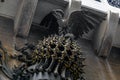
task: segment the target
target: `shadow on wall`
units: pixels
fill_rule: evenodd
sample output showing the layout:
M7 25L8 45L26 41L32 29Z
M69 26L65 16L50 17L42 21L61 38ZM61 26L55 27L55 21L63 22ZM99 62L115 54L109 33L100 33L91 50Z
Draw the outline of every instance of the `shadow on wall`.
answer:
M5 0L0 0L0 2L5 2Z
M112 49L110 53L109 60L110 61L115 64L120 64L120 48L114 47L112 47Z

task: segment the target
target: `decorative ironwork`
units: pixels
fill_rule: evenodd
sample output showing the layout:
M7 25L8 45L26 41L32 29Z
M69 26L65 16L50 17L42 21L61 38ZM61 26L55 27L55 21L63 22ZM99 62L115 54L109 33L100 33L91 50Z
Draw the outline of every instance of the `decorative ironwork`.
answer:
M37 46L31 45L28 44L27 46L20 49L17 51L20 51L22 54L15 57L15 58L24 63L21 66L14 70L14 79L17 80L34 80L33 78L34 73L35 74L39 75L40 72L44 73L47 72L49 74L54 74L55 77L59 76L62 78L59 80L64 79L69 79L76 80L80 78L80 80L84 80L83 76L84 70L83 72L83 67L86 65L83 65L83 61L86 59L82 56L81 50L76 43L69 38L64 37L66 36L60 36L54 35L56 36L47 37L49 38L44 38L44 40L39 42ZM36 80L40 80L39 79L36 75Z
M60 77L60 80L67 79L78 80L76 79L85 80L83 76L84 71L83 70L84 65L83 62L85 59L83 56L83 55L80 48L75 41L70 38L71 37L66 36L62 36L54 35L56 36L51 36L47 38L44 38L44 40L40 40L38 44L37 45L29 44L25 44L25 46L23 48L19 49L16 48L16 49L20 54L12 56L8 56L8 54L6 50L2 45L2 43L0 43L0 57L1 65L0 63L1 70L6 76L7 77L11 80L40 80L39 73L45 74L43 73L47 72L50 76L50 74L54 74L54 77ZM14 59L18 61L20 61L21 64L17 67L15 67L12 69L9 68L8 63L8 58L10 58ZM52 80L54 80L53 78Z
M22 63L21 64L19 67L15 67L13 70L9 69L7 58L10 57L7 55L7 51L4 48L0 42L0 59L1 63L0 65L1 69L6 76L11 80L41 80L35 75L39 75L40 72L44 74L44 72L47 72L48 74L52 73L55 77L59 76L64 80L69 79L76 80L79 78L81 79L79 80L84 80L83 75L84 71L83 70L84 65L83 62L85 59L82 55L82 54L81 50L77 44L74 39L74 37L77 38L80 36L81 37L84 33L88 33L88 31L96 28L101 22L104 18L96 14L86 10L76 11L72 13L71 14L69 19L66 24L63 20L64 12L61 10L54 10L44 18L40 25L45 26L46 29L49 30L49 35L53 34L55 36L51 36L47 38L44 38L44 40L40 40L38 44L37 45L29 44L25 44L25 46L24 47L20 49L15 49L20 52L20 54L15 56L11 56L12 59L18 60ZM59 35L56 35L54 34L58 34Z
M75 37L76 38L77 38L80 36L81 38L84 33L88 33L89 31L94 29L100 25L100 23L106 18L104 18L99 15L89 11L85 10L80 10L82 11L76 11L71 14L67 25L68 33L72 33Z

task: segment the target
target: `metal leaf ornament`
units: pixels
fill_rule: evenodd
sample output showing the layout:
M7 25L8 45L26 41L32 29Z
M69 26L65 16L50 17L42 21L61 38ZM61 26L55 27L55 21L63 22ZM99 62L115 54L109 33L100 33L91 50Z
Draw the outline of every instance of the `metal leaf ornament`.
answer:
M70 17L68 21L68 25L69 33L73 33L76 38L79 38L77 37L84 35L82 34L87 33L91 30L94 29L99 26L99 25L104 18L99 15L96 14L86 10L81 10L83 11L76 11L72 13L71 13Z

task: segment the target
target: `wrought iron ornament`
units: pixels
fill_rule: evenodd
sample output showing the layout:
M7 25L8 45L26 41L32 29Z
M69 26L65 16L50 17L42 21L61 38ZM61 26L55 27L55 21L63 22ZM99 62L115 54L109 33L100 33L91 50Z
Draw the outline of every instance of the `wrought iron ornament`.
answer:
M45 27L47 33L48 30L48 35L54 34L63 35L67 34L68 33L73 34L76 39L80 37L82 37L82 35L89 32L89 31L94 29L98 27L100 24L105 18L102 16L87 10L76 11L72 13L71 14L68 21L64 22L64 18L63 20L64 15L64 11L60 9L57 9L51 12L47 15L45 17L41 23L40 25Z
M21 55L15 56L17 57L15 58L24 63L20 66L21 67L15 69L14 72L14 80L34 80L33 77L36 73L38 75L41 71L44 74L46 71L50 76L50 74L54 74L55 78L56 77L60 76L61 79L59 80L68 80L66 79L76 80L80 78L80 80L84 80L83 76L84 70L83 72L83 68L85 65L83 63L85 59L82 55L82 53L80 47L76 44L77 43L73 41L69 38L64 37L66 36L60 36L54 35L56 36L51 36L47 38L44 38L44 40L39 42L36 46L31 45L27 45L27 46L17 50L21 52ZM39 80L39 77L38 79L37 75L35 80Z
M21 62L21 65L12 69L10 69L7 62L8 62L7 58L9 57L11 57L6 54L8 54L5 49L5 47L4 49L1 43L0 46L0 54L1 64L0 66L2 71L6 76L7 77L11 80L40 80L39 73L40 73L44 74L45 72L49 74L48 75L54 74L54 78L55 76L57 78L59 75L60 79L61 80L67 80L65 79L78 80L76 79L84 80L83 76L84 70L83 72L83 67L85 66L83 63L85 59L83 56L80 48L75 41L72 40L72 39L65 36L60 36L54 35L56 36L51 36L47 38L44 38L44 40L40 40L38 44L36 45L30 44L26 44L23 48L19 49L16 50L20 52L20 54L15 56L11 56L12 59L13 59L17 60Z
M41 22L41 25L45 26L48 31L49 29L49 35L53 34L54 35L54 36L48 36L48 38L44 38L44 40L40 40L38 44L36 45L30 44L26 44L23 48L19 49L15 49L21 54L15 56L11 56L13 59L18 60L21 62L21 66L20 64L19 67L15 67L13 70L9 69L8 62L7 58L9 57L7 54L7 52L3 47L1 43L0 44L0 56L1 66L0 64L1 69L6 76L11 80L40 80L39 73L45 74L43 73L47 72L50 76L50 74L54 74L54 77L56 77L60 76L60 80L65 80L69 79L74 80L81 79L79 80L84 80L83 76L84 70L83 72L83 67L85 66L83 63L85 59L82 55L81 49L80 48L75 41L74 38L79 38L79 36L81 37L84 33L88 33L90 29L91 30L94 29L101 23L104 18L99 15L96 14L86 10L78 11L73 12L70 16L69 20L65 24L62 19L64 15L63 11L61 10L56 11L56 10L52 12L49 14L53 16L51 18L52 20L50 21L53 21L52 24L48 24L50 23L49 16L47 18L47 15L44 21L43 19L43 25ZM53 26L53 23L56 22L56 25ZM54 34L58 34L56 35L55 36Z

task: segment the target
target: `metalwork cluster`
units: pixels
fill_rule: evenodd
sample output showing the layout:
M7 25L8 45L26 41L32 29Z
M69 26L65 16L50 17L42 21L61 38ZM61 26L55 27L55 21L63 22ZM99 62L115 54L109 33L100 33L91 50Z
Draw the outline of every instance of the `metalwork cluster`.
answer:
M27 44L27 46L20 49L17 51L20 51L22 54L15 57L15 58L24 63L20 66L21 67L15 69L14 72L15 72L14 77L15 80L31 80L30 78L36 73L36 74L42 72L42 73L47 72L49 74L54 74L55 77L60 76L61 78L61 80L67 80L71 79L72 80L76 80L80 78L80 80L84 80L83 76L84 70L83 72L83 68L85 65L83 63L85 59L82 55L81 49L80 48L75 41L73 41L69 38L67 38L63 36L59 36L55 35L56 36L51 36L47 38L44 38L44 40L40 41L39 42L36 46ZM30 66L34 66L33 65L35 66L31 68ZM35 79L31 79L33 80Z

